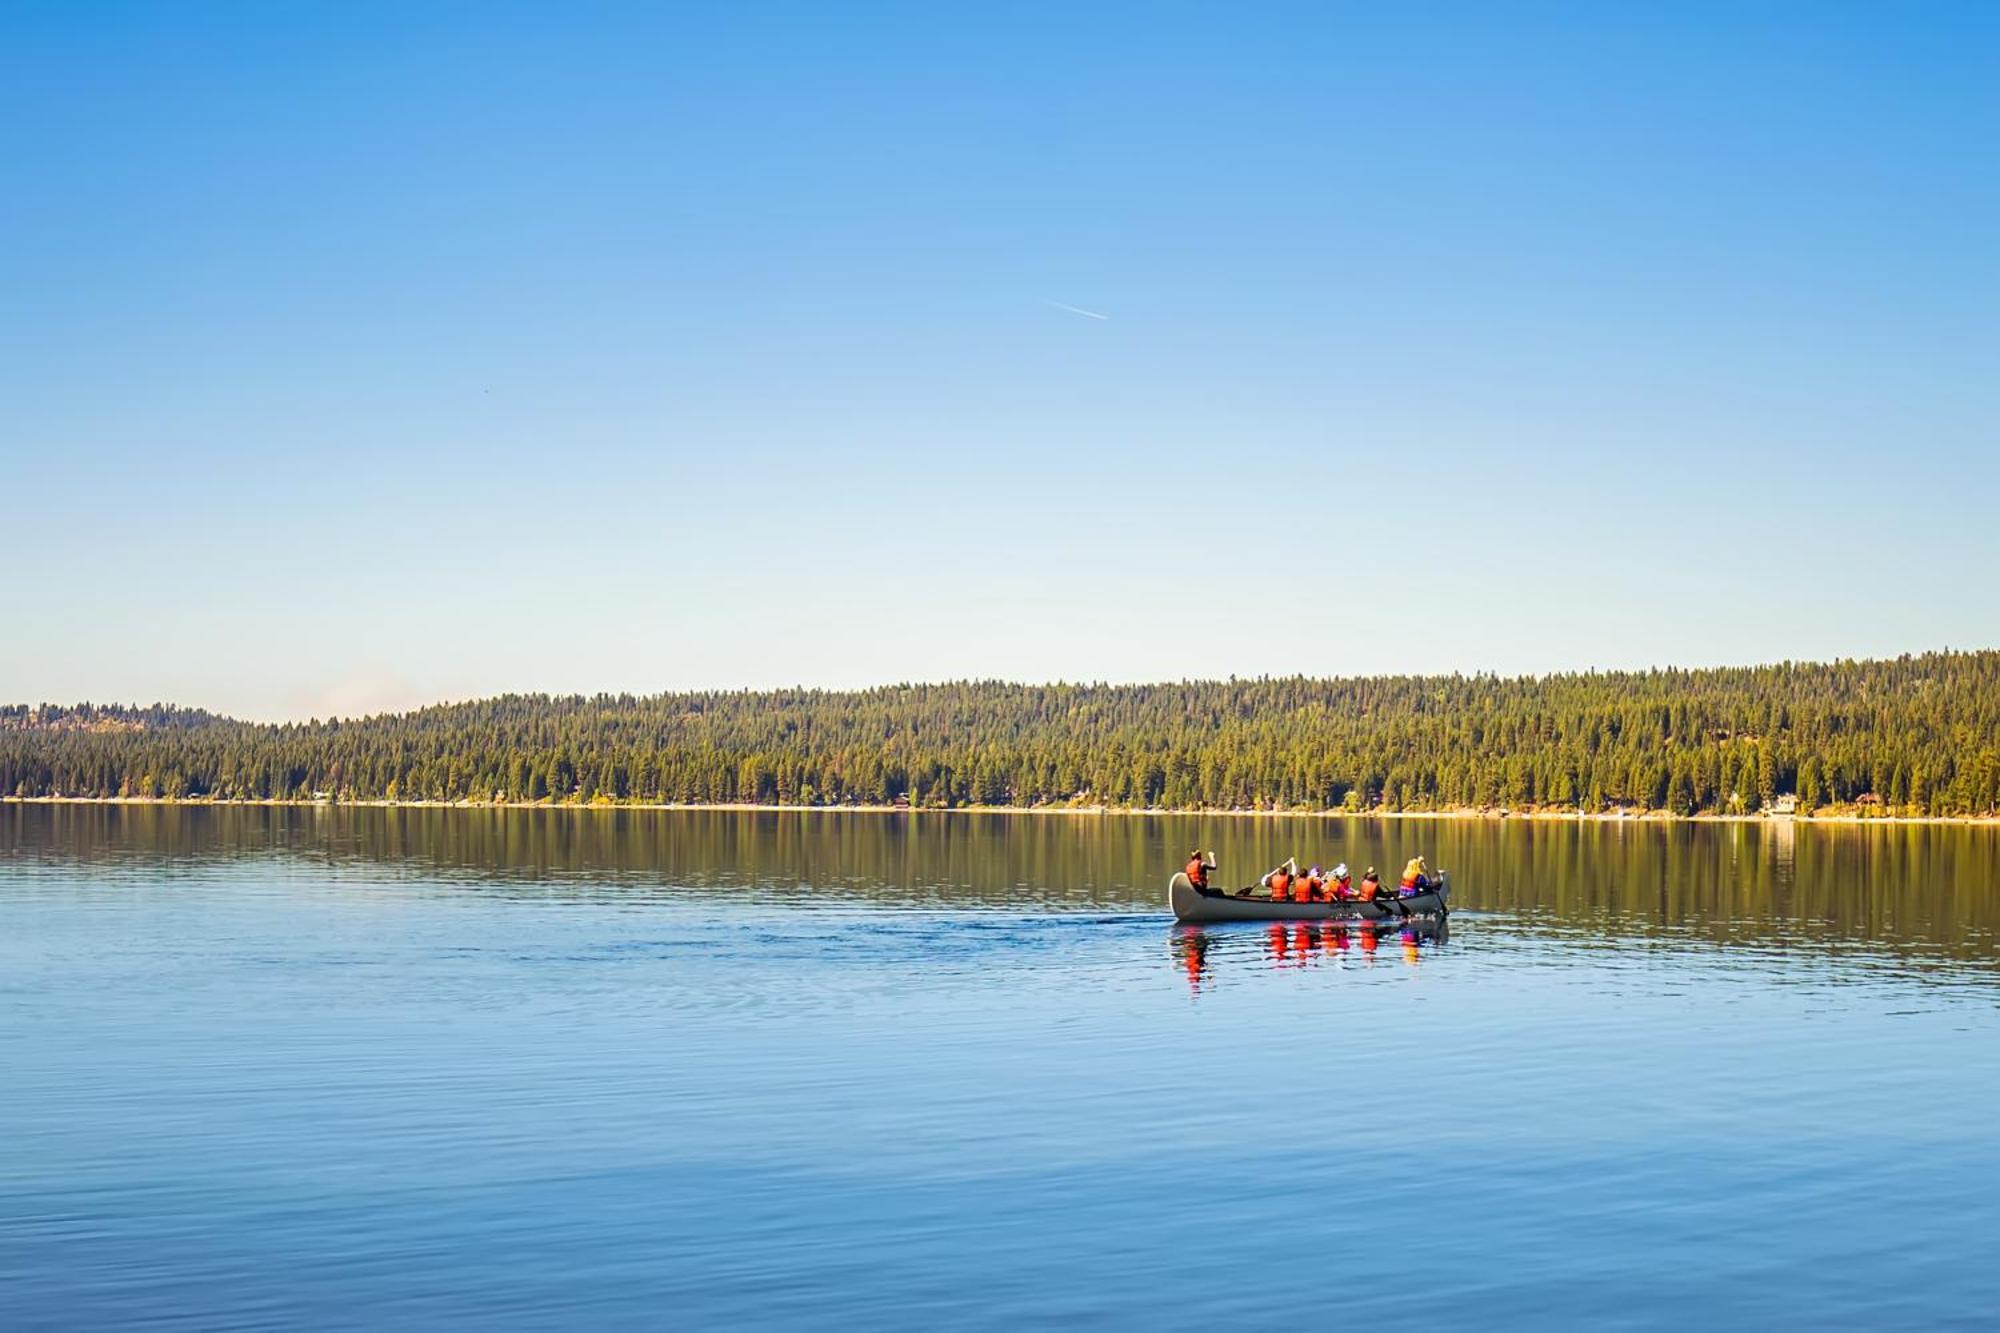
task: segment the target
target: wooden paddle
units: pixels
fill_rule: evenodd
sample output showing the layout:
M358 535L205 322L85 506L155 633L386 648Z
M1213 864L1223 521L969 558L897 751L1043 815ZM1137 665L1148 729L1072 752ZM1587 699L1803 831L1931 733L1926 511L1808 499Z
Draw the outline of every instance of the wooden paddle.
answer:
M1296 873L1296 862L1295 857L1280 863L1274 867L1252 885L1238 891L1234 896L1241 898L1252 897L1258 889L1266 887L1270 876L1279 870L1291 866Z

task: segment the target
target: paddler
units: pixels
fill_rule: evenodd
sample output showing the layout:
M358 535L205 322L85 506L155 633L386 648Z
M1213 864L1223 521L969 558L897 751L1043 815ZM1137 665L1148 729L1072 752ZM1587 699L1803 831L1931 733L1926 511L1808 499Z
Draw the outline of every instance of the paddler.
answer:
M1199 891L1206 891L1209 886L1209 872L1216 868L1217 864L1212 851L1205 853L1199 848L1190 853L1184 872L1192 885Z
M1408 909L1398 902L1395 894L1385 889L1375 868L1369 867L1362 879L1356 897L1359 901L1377 903L1400 915L1408 915Z
M1265 877L1264 883L1274 901L1284 901L1289 898L1291 886L1296 872L1295 860L1288 859Z
M1354 895L1354 890L1351 872L1345 863L1340 863L1333 869L1328 886L1328 897L1332 900L1342 900L1351 899Z
M1400 885L1401 896L1411 896L1423 892L1430 887L1429 869L1425 859L1420 853L1407 863L1403 873Z

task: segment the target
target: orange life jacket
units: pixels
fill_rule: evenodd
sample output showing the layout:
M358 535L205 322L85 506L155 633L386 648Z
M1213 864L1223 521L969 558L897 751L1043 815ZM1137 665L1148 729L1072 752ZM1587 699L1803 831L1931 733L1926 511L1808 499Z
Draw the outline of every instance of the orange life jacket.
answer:
M1198 889L1207 888L1207 866L1201 857L1193 857L1188 863L1185 872L1192 885Z
M1353 895L1352 877L1348 877L1333 881L1330 887L1330 897L1336 899L1350 899Z
M1316 877L1309 875L1302 879L1302 891L1300 896L1302 901L1318 901L1322 899L1324 881Z
M1288 899L1291 878L1285 871L1279 871L1274 873L1270 880L1271 893L1273 900L1282 901Z

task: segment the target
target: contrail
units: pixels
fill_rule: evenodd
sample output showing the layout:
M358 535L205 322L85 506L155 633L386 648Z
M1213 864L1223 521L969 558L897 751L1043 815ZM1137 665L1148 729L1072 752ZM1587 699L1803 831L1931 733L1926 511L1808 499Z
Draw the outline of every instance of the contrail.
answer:
M1046 304L1065 311L1096 320L1109 320L1108 315L1081 308L1059 301L1047 300Z

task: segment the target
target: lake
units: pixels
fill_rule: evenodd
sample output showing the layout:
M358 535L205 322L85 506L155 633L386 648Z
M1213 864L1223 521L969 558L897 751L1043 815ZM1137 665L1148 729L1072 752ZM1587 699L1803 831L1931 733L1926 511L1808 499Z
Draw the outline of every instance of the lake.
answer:
M1952 827L1824 827L1090 816L0 806L0 1325L368 1328L1242 1326L1991 1326L2000 1315L2000 829ZM1246 883L1284 855L1395 871L1415 851L1451 872L1457 909L1443 938L1248 926L1177 928L1163 911L1164 882L1195 843L1217 849L1224 884Z

